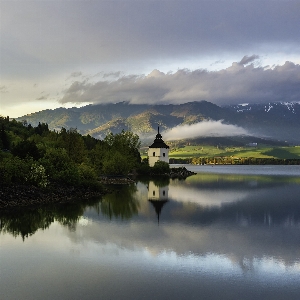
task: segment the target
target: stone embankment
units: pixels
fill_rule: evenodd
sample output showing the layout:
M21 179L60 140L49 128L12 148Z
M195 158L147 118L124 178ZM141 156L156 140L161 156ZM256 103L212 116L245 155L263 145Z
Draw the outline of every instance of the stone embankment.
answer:
M111 177L106 176L102 176L99 180L101 184L127 184L134 183L136 182L132 179L127 177L117 177L109 176Z
M51 187L51 189L41 189L34 186L19 185L15 186L8 186L0 185L0 209L6 208L10 208L18 206L23 206L43 204L54 203L66 203L76 201L76 199L87 199L93 197L99 197L104 195L105 191L94 190L87 187L82 187L62 186L56 185Z

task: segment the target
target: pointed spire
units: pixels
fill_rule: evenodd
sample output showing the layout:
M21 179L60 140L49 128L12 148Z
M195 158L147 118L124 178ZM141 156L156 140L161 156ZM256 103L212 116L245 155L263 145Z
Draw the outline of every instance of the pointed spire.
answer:
M158 126L158 132L154 141L154 143L150 146L148 147L151 148L164 148L169 149L169 146L165 144L160 133L159 132L159 124Z

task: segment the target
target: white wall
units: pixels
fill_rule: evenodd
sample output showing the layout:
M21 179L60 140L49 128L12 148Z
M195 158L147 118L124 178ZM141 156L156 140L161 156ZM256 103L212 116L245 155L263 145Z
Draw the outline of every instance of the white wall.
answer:
M156 162L160 160L161 161L163 161L169 163L169 149L163 148L150 148L148 149L148 153L149 163L150 167L153 167L155 163ZM153 155L155 152L155 156ZM165 156L162 155L165 154Z

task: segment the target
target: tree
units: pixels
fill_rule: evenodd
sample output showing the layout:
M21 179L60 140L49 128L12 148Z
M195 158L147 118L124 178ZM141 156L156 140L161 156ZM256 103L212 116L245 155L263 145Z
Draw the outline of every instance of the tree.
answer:
M94 149L98 142L98 140L97 139L93 137L88 134L87 136L83 136L83 139L86 149L90 150Z
M48 133L49 131L48 124L46 123L41 123L39 122L37 127L34 128L35 133L41 135L45 134L43 133ZM27 120L26 123L27 125Z
M106 157L103 163L103 167L102 169L105 174L114 175L126 175L130 171L132 166L130 162L131 161L128 161L127 157L123 155L124 154L117 151L113 151L115 152L110 152Z
M98 142L94 149L89 152L89 159L94 168L94 169L98 171L98 173L102 173L103 171L103 164L107 155L107 154L109 151L109 146L103 141L98 141Z
M23 159L27 157L27 156L31 157L35 160L37 160L42 156L34 141L30 141L27 140L23 141L22 141L12 148L12 154L19 157Z
M61 182L72 185L79 184L80 178L78 168L75 163L71 160L67 154L65 149L60 148L56 149L52 148L47 150L45 156L39 161L45 168L49 179L54 181Z
M84 142L82 137L77 131L77 129L73 128L69 128L71 129L67 130L64 128L62 128L60 134L61 145L66 149L68 155L72 160L73 161L77 163L83 163L86 158L86 150Z
M3 149L10 149L10 142L9 137L5 130L4 125L5 124L1 124L0 137L0 148Z
M106 154L104 162L107 170L109 161L115 165L117 163L117 159L119 159L119 164L122 164L124 166L116 166L112 169L118 168L121 172L121 168L123 174L139 166L141 162L141 158L140 156L139 149L140 145L139 136L129 131L122 130L122 132L114 135L112 132L105 137L104 141L108 146L108 150L109 150Z

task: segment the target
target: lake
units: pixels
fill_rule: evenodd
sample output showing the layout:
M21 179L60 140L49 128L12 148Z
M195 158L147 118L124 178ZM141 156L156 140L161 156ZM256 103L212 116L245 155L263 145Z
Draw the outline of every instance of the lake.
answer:
M141 179L135 184L114 187L114 192L101 198L70 204L24 208L0 212L0 281L1 299L299 299L300 295L300 166L185 166L198 174L183 180Z

